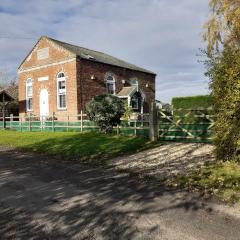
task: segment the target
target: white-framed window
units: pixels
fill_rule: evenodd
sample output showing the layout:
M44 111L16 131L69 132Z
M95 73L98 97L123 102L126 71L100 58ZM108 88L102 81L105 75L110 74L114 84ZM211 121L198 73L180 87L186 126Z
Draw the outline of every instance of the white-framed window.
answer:
M115 94L116 92L116 87L115 83L116 84L114 76L112 74L108 74L105 79L106 83L107 93L110 94Z
M139 82L138 84L138 79L136 78L131 78L130 80L130 84L133 86L138 86Z
M136 111L140 111L142 106L142 96L140 92L136 92L131 98L131 103L130 101L131 107L132 109Z
M57 75L57 108L60 109L66 109L67 105L66 107L66 80L65 76L63 72L62 72Z
M33 93L32 80L30 77L28 80L27 78L26 85L26 110L28 111L32 111L33 107Z
M131 105L132 109L136 110L139 109L139 100L137 96L138 95L134 95L131 99Z

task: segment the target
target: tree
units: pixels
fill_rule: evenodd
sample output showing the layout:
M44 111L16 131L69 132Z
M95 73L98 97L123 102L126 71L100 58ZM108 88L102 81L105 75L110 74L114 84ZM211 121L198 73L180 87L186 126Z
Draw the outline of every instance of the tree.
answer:
M216 157L220 160L229 160L235 158L239 159L240 153L240 0L210 0L210 8L212 13L205 25L204 39L207 44L207 52L208 59L205 63L207 67L207 71L206 75L210 78L210 87L212 91L211 94L213 98L213 106L215 118L214 135L214 141L216 148Z
M209 6L210 6L211 13L209 18L205 25L204 24L205 31L203 36L208 45L208 54L212 54L215 50L218 52L222 44L232 45L240 47L240 0L210 0Z
M229 160L234 158L238 158L240 154L240 49L225 46L223 51L217 56L213 57L206 62L208 70L207 75L210 79L210 87L212 91L213 103L214 114L215 118L215 125L213 130L214 137L214 141L216 148L216 155L217 159L222 160Z
M120 123L120 119L121 117L124 113L124 104L122 100L115 96L111 95L103 94L105 95L99 95L95 97L87 104L86 108L86 112L88 116L91 120L96 122L100 128L102 132L108 133L112 132L113 126L115 126Z

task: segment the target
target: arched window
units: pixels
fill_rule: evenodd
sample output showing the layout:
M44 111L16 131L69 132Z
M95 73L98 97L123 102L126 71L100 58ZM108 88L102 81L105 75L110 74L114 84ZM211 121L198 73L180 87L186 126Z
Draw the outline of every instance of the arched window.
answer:
M60 109L66 109L66 79L64 73L63 74L62 72L57 75L57 108Z
M133 86L138 86L138 79L136 78L131 78L130 80L130 84Z
M32 111L33 105L33 92L32 83L32 79L28 78L30 79L27 79L26 84L26 110L28 111Z
M131 101L131 106L133 110L137 111L141 111L142 103L142 97L140 92L137 92L132 96Z
M111 74L107 74L105 79L106 83L107 93L110 94L115 94L116 92L115 79L113 75Z

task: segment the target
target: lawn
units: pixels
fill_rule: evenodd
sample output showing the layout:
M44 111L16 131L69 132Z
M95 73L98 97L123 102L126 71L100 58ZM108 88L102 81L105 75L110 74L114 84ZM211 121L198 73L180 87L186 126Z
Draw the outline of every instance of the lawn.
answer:
M26 132L4 131L0 131L0 144L13 147L17 149L32 152L41 153L52 156L60 157L65 159L90 160L98 160L100 163L109 158L131 153L142 150L150 146L151 144L147 139L136 137L130 137L109 135L97 133L72 133L60 132L56 133Z
M228 202L240 202L240 163L232 161L230 162L212 163L204 166L195 171L183 176L183 175L177 177L174 181L169 184L171 185L185 187L191 190L202 190L208 193L218 196L219 198Z

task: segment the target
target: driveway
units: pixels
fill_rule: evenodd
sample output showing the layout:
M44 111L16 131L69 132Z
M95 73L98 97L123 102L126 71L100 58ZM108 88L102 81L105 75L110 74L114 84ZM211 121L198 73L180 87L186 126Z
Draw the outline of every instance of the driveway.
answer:
M160 182L174 178L178 174L182 175L199 167L203 165L207 162L214 161L214 157L213 152L214 148L213 145L200 143L176 143L172 142L172 143L163 144L163 145L125 157L125 156L116 158L111 160L110 164L115 167L119 170L125 170L129 172L136 173L140 175L145 175L149 177L152 177Z
M159 186L137 181L126 174L115 173L112 169L95 168L78 164L69 164L52 159L47 159L40 156L16 153L12 150L2 149L0 155L0 239L105 239L167 239L184 240L203 239L212 240L239 239L240 233L240 218L229 215L221 210L222 206L210 201L203 200L199 194L192 194L183 191L169 190Z

